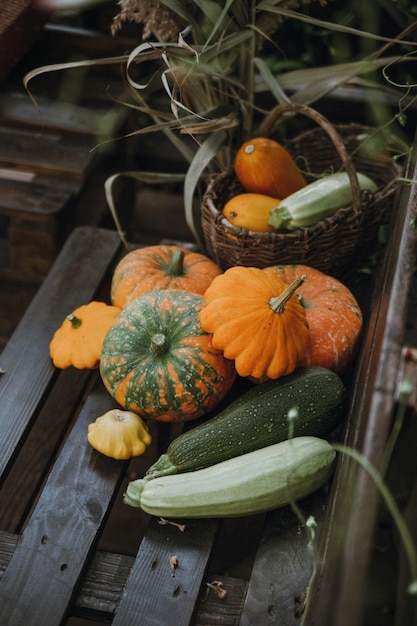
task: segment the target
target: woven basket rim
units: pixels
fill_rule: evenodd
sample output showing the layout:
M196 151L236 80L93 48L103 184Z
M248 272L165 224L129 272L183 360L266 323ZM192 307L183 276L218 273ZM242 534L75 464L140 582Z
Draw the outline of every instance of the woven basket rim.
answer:
M232 166L207 177L201 205L201 220L204 247L210 257L224 269L236 265L263 267L279 264L288 264L300 263L311 266L331 275L341 277L349 274L375 251L380 226L389 222L393 209L395 193L398 188L398 179L404 167L391 157L385 147L376 155L362 147L368 134L372 136L374 129L370 126L357 123L337 124L335 130L342 138L358 172L364 173L377 182L378 188L374 193L362 192L359 210L355 210L352 204L338 209L334 214L321 220L314 225L290 231L259 232L237 227L228 221L223 212L224 204L234 195L245 192L236 175ZM294 158L305 157L308 172L314 167L314 171L319 175L333 169L337 171L344 168L340 158L322 128L311 128L303 131L283 144ZM315 178L307 175L307 180Z
M396 162L392 160L388 163L392 171L392 177L385 185L381 185L374 193L366 192L360 192L360 203L357 208L352 204L338 209L333 215L323 218L314 225L297 229L293 231L280 231L264 232L254 231L233 225L222 213L222 207L216 206L217 194L215 187L222 183L226 183L233 180L237 181L233 167L229 166L222 171L209 175L206 180L206 189L203 195L202 205L210 212L212 218L216 224L221 223L222 227L241 241L252 237L273 244L285 241L303 239L309 236L313 236L325 228L330 228L334 224L346 219L353 214L357 214L359 220L362 213L374 201L378 201L390 192L391 187L395 186L403 168ZM341 139L344 132L354 131L354 134L361 133L371 134L375 129L371 126L358 123L346 123L333 125L333 127ZM289 146L326 130L322 128L313 128L304 131L295 137L287 141L285 145ZM356 170L352 161L352 166L355 172L356 179Z
M374 248L380 226L390 220L393 208L394 194L398 187L398 178L403 169L399 163L390 157L385 145L376 154L366 148L367 134L371 140L377 129L358 123L332 124L318 112L304 105L293 103L275 107L266 118L260 135L269 136L281 115L299 113L307 115L316 125L311 129L304 130L283 144L294 158L304 158L305 162L306 180L314 180L313 170L320 176L332 171L346 170L351 185L353 201L313 225L289 231L283 229L270 232L257 232L234 226L223 213L223 207L230 198L246 191L237 178L232 165L207 178L201 206L201 223L205 245L208 255L224 269L233 265L241 265L263 267L285 263L302 263L334 275L350 272L370 254ZM360 190L356 172L367 175L376 182L378 188L374 193Z
M352 214L359 215L370 205L372 201L383 197L389 189L397 181L395 179L383 188L372 194L368 192L363 192L361 204L358 211L352 204L348 206L339 208L332 216L323 218L315 224L310 226L297 228L295 231L281 231L263 232L255 231L236 226L229 222L220 209L215 205L216 194L213 194L211 187L217 182L221 174L214 175L209 182L203 197L203 205L210 213L215 224L220 223L226 231L235 236L241 241L245 238L249 240L254 237L259 240L263 240L268 243L274 243L293 240L300 240L309 236L313 236L327 227L329 228L334 224L344 220ZM234 171L225 170L223 173L232 176Z
M262 127L262 135L266 137L270 136L279 118L289 113L294 114L300 114L310 119L327 134L334 146L348 175L352 190L352 205L354 211L359 211L361 203L361 192L354 164L337 129L337 126L332 124L329 120L316 110L306 105L292 102L274 106L265 118Z

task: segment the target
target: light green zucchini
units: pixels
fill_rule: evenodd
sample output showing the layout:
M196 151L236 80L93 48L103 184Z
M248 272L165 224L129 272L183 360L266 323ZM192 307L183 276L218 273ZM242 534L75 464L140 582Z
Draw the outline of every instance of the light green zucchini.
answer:
M336 453L332 446L324 439L313 437L297 437L228 460L209 467L184 474L165 476L149 480L138 479L129 483L123 501L131 506L140 508L151 515L170 518L196 518L245 516L274 509L303 498L320 488L330 477L334 469Z
M172 441L166 450L147 471L145 479L153 479L160 476L191 471L212 465L242 454L288 439L289 429L288 412L297 407L298 417L293 424L293 436L303 435L325 437L339 424L345 415L347 406L347 394L344 384L338 375L329 369L316 366L310 366L297 369L289 375L254 386L233 401L220 412L203 423L182 434Z
M339 208L351 206L352 202L352 187L347 173L342 172L323 177L309 184L282 200L278 206L271 210L268 223L276 228L283 228L289 230L294 230L298 228L314 225L322 219L332 216ZM374 181L362 173L357 174L360 189L374 192L378 189Z

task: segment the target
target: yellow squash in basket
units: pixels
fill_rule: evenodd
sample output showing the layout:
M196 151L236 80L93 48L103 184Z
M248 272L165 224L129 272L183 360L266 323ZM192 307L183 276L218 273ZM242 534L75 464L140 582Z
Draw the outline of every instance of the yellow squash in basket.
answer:
M268 223L270 216L270 212L280 205L280 200L266 195L253 193L242 193L232 197L224 206L222 212L228 221L236 227L244 228L250 231L261 232L272 232L276 229Z

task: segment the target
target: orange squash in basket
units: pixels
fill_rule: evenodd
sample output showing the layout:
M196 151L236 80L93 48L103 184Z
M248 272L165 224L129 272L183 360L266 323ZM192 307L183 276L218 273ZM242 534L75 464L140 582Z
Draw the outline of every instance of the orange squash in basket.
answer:
M306 185L306 181L289 152L279 143L267 137L256 137L242 144L236 154L234 162L234 170L237 177L247 192L258 193L282 199L297 191Z

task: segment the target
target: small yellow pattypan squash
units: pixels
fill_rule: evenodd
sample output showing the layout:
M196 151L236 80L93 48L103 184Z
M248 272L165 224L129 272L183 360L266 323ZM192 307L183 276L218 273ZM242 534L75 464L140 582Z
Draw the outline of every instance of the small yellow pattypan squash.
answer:
M109 305L103 302L92 301L89 303L81 306L68 315L55 333L50 343L50 355L55 367L63 369L73 366L78 369L93 369L98 367L104 338L110 328L121 311L120 307Z
M90 445L99 452L109 457L119 460L125 460L143 454L148 446L151 444L152 438L146 425L142 419L136 414L130 411L125 411L117 409L112 409L96 419L94 423L89 424L87 438Z

